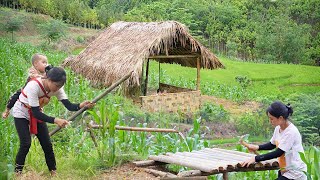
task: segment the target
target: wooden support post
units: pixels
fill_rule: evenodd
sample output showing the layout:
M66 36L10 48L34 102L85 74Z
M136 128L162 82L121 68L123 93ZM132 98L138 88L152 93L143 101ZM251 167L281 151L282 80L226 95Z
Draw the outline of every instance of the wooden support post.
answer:
M228 172L223 172L223 180L228 180Z
M94 144L96 147L97 149L98 147L98 145L94 134L91 128L88 129L92 140L93 140Z
M145 168L142 168L142 170L148 173L152 174L156 176L158 176L162 178L167 178L165 177L172 178L177 178L177 176L171 173L167 172L165 172L157 170Z
M160 63L159 61L158 74L159 72L158 77L159 77L158 80L159 78L158 83L158 88L160 91L160 76L161 72L159 71L161 71L160 67Z
M149 59L147 60L146 69L146 74L145 81L144 85L145 83L144 92L144 96L148 95L147 94L148 79L149 65Z
M200 90L200 59L198 56L197 61L197 85L196 90Z

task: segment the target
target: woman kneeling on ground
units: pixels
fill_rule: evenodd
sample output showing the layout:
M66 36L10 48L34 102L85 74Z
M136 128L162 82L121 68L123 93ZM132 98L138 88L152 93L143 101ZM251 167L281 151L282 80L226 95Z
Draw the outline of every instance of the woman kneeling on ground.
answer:
M268 154L258 155L242 163L242 166L248 166L253 163L267 160L275 158L278 158L279 165L280 169L278 173L278 177L277 180L287 180L291 179L300 180L306 180L307 178L303 171L307 170L306 164L301 160L299 153L304 151L302 144L302 139L300 134L298 130L294 124L289 121L289 116L293 115L293 110L290 105L286 105L278 101L276 101L269 106L266 112L272 126L276 127L275 128L273 135L271 139L268 143L261 145L257 145L249 144L248 151L265 150L269 150L276 149Z
M14 105L12 113L20 142L19 150L16 156L16 162L15 171L17 174L21 174L25 163L25 159L29 151L31 144L31 134L35 134L38 138L45 155L46 163L52 176L56 174L56 162L46 122L54 123L61 127L64 127L69 124L67 120L48 116L42 112L41 108L49 101L51 96L56 96L58 100L62 102L65 107L70 111L76 111L85 106L91 109L95 104L88 101L85 101L79 104L74 104L69 101L63 87L66 81L66 74L63 68L58 67L54 67L47 70L47 74L46 78L34 78L29 81L20 94L19 99Z

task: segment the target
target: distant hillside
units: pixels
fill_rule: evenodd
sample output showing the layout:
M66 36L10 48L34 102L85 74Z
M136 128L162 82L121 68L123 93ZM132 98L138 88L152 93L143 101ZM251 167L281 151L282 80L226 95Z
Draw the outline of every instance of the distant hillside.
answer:
M20 30L14 33L14 40L20 42L27 42L33 44L31 45L40 46L46 44L46 40L42 36L39 26L44 24L54 19L49 16L41 14L28 13L24 11L13 10L6 8L0 8L0 23L2 24L0 30L0 37L7 38L11 38L11 33L4 30L3 25L8 18L17 17L21 18L22 26ZM91 42L98 33L98 31L93 29L89 29L80 27L77 27L67 24L67 31L66 36L53 43L52 47L57 50L61 50L65 51L69 53L75 49L85 47L90 42Z

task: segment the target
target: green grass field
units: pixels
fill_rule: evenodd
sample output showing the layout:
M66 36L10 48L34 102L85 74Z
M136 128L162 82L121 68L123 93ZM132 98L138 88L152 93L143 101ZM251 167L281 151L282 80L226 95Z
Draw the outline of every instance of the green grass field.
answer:
M288 64L267 64L244 62L232 60L224 57L220 57L221 62L225 65L225 69L208 70L204 69L201 70L201 85L203 94L210 94L205 91L204 87L212 85L222 85L222 87L230 87L228 88L236 87L240 88L240 84L234 78L238 76L245 76L249 78L251 82L245 91L252 93L249 99L258 99L265 96L270 97L282 97L294 93L299 93L312 94L320 90L320 67ZM196 74L196 69L173 64L161 64L161 71L165 71L164 75L167 79L161 78L161 81L165 81L172 84L181 85L193 88L195 88ZM158 77L159 67L157 62L152 61L150 68L150 73ZM213 95L218 95L220 94L214 91ZM157 80L155 77L153 83L156 84ZM184 81L189 83L181 83L178 81ZM169 77L172 82L168 81ZM223 97L229 97L221 95Z

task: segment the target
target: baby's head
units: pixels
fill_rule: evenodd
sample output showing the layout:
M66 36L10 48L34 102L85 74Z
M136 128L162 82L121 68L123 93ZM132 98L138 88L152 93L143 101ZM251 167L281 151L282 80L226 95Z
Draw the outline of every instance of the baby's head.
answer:
M32 64L36 70L37 70L42 73L46 72L45 71L45 67L48 65L48 61L46 56L42 54L37 53L33 55L32 58Z

